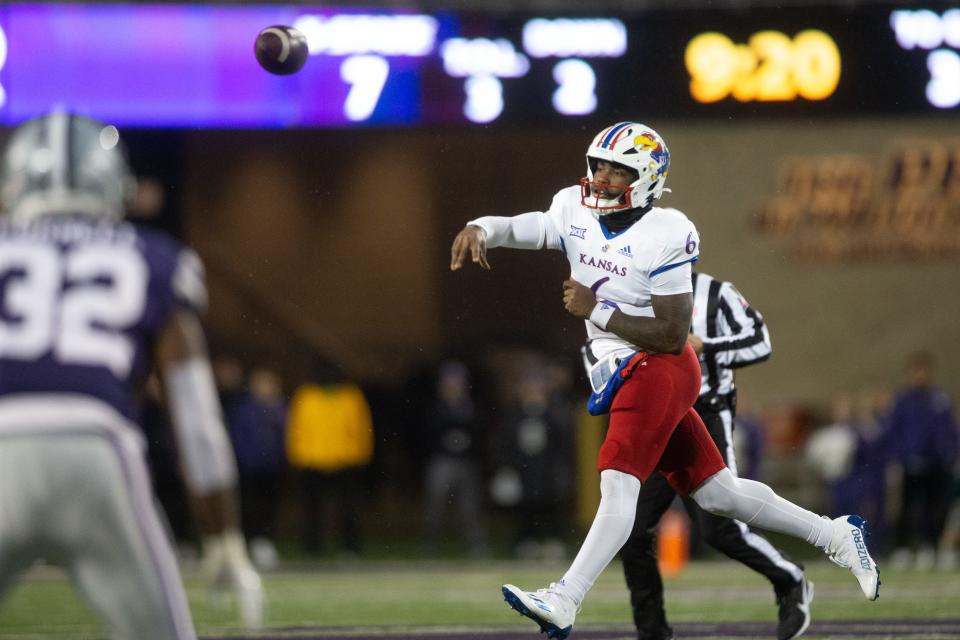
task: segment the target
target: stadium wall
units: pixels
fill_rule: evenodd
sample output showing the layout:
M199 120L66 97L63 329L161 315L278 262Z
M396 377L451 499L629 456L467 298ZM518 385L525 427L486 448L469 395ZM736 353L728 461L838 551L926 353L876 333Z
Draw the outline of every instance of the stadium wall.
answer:
M582 326L562 311L560 283L567 274L562 256L500 251L491 253L492 274L471 268L453 275L448 270L450 240L466 220L480 215L517 213L547 207L554 192L582 176L584 147L595 127L571 126L565 129L490 129L231 132L199 131L189 134L185 214L188 238L211 265L211 328L226 341L301 363L310 347L340 353L362 379L394 381L414 363L445 352L480 348L491 343L526 344L572 354L582 340ZM894 150L920 142L960 139L960 119L852 119L651 122L668 140L673 162L664 204L682 209L697 223L702 235L702 269L734 282L770 324L775 354L768 364L742 372L743 387L759 402L778 400L826 401L837 392L898 385L907 353L922 347L937 353L939 381L960 398L960 342L954 337L960 302L956 293L960 256L914 258L880 254L848 260L797 257L795 237L760 232L759 214L778 194L778 182L788 158L851 155L878 166L874 195L882 198Z

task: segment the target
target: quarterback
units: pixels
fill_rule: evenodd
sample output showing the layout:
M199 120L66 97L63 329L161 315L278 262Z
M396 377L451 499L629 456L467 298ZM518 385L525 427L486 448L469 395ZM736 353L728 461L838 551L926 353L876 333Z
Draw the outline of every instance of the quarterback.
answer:
M136 393L154 363L162 376L186 482L204 541L205 562L216 587L236 588L243 624L257 627L262 616L263 596L260 578L251 566L238 526L235 461L223 426L199 318L207 297L198 256L163 233L138 228L121 220L133 180L116 129L77 115L57 113L26 121L10 137L0 170L0 426L0 596L18 575L40 557L65 569L113 638L192 640L196 637L175 558L155 508L144 456L144 438L137 425Z
M864 522L858 516L822 517L780 498L765 484L736 477L726 465L693 405L700 391L701 375L698 359L687 340L692 316L692 264L699 256L700 239L693 223L679 210L653 206L664 191L671 158L663 139L652 129L637 122L620 122L599 132L586 152L587 176L578 185L559 190L546 212L530 212L511 217L483 217L469 222L453 241L450 268L457 271L468 258L488 270L487 248L555 249L565 253L572 271L562 288L566 311L584 320L588 337L584 351L592 392L588 406L592 414L610 413L609 429L598 458L601 498L596 517L572 565L559 581L532 593L508 584L501 589L508 605L538 623L548 637L567 638L586 593L628 538L632 529L640 484L658 469L678 493L691 496L705 511L799 538L822 549L834 562L852 571L867 599L875 600L879 593L879 570L866 549Z

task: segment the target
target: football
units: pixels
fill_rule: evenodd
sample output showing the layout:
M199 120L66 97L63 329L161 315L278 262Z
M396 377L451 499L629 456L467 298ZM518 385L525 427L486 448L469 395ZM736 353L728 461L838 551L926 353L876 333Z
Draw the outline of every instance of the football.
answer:
M292 27L277 25L263 29L258 35L255 42L255 53L257 61L268 72L279 75L287 75L295 73L303 67L308 55L308 48L306 39L303 33Z

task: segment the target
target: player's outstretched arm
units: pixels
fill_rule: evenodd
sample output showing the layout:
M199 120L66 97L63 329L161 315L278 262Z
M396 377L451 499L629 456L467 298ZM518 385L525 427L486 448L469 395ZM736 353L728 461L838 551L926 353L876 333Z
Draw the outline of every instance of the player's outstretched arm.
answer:
M454 240L451 251L451 270L458 270L469 254L473 262L486 269L491 269L485 254L488 248L502 247L519 249L538 250L543 248L562 249L562 242L556 224L551 215L540 212L530 212L512 216L486 216L470 221Z
M235 487L237 474L228 439L225 432L207 355L205 339L199 321L193 313L183 310L174 313L159 335L156 346L156 362L164 384L167 403L181 456L186 483L192 499L201 506L195 515L202 533L217 534L237 525L238 520Z
M469 225L458 233L453 242L451 249L451 270L455 271L461 268L465 259L469 255L472 261L485 269L491 269L486 257L487 246L486 239L486 232L480 227Z
M206 343L199 320L193 311L177 310L171 317L159 335L155 349L155 360L163 381L169 410L191 503L191 508L203 540L204 567L216 590L231 589L237 593L241 621L245 626L256 628L262 624L264 598L260 579L249 560L240 527L235 459L224 425L207 353Z

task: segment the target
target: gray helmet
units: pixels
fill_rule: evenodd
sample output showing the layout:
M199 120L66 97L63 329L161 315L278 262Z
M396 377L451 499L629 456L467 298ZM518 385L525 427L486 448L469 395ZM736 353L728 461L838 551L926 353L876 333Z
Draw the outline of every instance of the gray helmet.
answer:
M15 219L29 219L52 214L81 214L107 218L121 218L135 187L135 182L116 128L88 118L67 113L57 112L29 120L18 127L9 139L0 168L0 205L4 214Z

